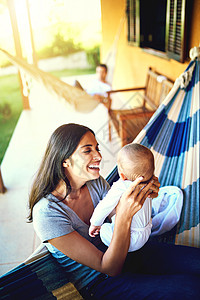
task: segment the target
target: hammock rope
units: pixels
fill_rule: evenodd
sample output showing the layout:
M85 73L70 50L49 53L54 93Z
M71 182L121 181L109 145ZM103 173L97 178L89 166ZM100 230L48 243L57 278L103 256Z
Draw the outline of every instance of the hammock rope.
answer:
M78 88L70 85L64 82L55 76L42 70L38 68L33 65L29 64L23 59L12 55L6 51L0 48L0 51L5 54L9 61L17 67L22 75L23 86L24 88L23 93L27 96L31 87L30 83L33 78L35 80L44 86L45 86L48 91L57 95L61 101L63 98L75 110L82 113L86 113L90 112L96 108L99 103L94 97L86 93L85 91Z
M116 63L116 59L118 47L118 45L121 33L123 29L126 18L126 16L125 14L121 17L120 22L118 28L115 35L113 43L110 48L107 54L105 59L105 63L106 63L108 67L108 71L107 78L108 81L111 85L112 87L113 82L114 74Z
M86 93L85 91L78 88L70 85L62 81L58 78L49 73L45 72L31 64L27 63L25 60L15 56L13 56L4 49L0 48L0 51L6 56L9 61L17 67L21 75L22 82L23 86L23 93L25 96L29 96L32 84L33 79L45 86L50 93L54 93L60 99L65 99L66 102L70 104L73 109L78 112L85 113L91 112L98 106L99 102L92 96ZM115 35L113 43L106 57L105 62L108 66L108 73L107 77L108 81L112 85L114 74L116 62L117 48L120 36L126 19L125 13L120 20L119 26Z

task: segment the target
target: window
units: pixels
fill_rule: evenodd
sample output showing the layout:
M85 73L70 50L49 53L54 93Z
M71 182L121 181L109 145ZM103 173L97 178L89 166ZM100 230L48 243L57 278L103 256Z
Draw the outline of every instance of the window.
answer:
M186 0L127 0L127 10L128 32L128 40L132 45L141 47L147 49L152 49L157 52L163 53L168 57L183 62L186 56L186 49L185 45L186 37L186 22L185 18L186 6Z

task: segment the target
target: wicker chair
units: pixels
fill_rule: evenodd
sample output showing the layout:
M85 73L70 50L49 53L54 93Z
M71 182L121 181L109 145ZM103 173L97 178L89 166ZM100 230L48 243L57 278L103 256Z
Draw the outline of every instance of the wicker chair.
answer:
M108 92L108 98L107 105L109 117L109 139L112 140L112 125L115 128L121 140L121 145L123 146L133 141L138 134L144 127L148 122L160 104L164 99L167 95L173 86L174 82L165 76L149 68L147 73L146 84L144 87L137 87L126 89L116 90L112 90ZM112 101L111 96L115 93L120 93L129 92L131 91L136 92L140 99L141 104L137 107L129 109L112 109Z

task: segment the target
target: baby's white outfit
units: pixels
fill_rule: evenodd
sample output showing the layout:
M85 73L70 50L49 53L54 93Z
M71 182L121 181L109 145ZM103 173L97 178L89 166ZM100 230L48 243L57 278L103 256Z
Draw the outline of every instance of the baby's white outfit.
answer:
M120 179L114 183L110 189L105 197L99 203L96 207L90 220L91 224L97 226L101 226L100 232L100 236L102 240L105 245L109 246L112 238L114 228L115 218L114 214L111 219L111 223L103 223L105 219L113 210L117 205L123 193L125 192L132 182L133 181L126 180L124 181ZM152 221L151 223L152 205L152 199L147 197L142 207L133 217L131 225L131 234L130 241L129 252L139 250L147 241L151 233Z

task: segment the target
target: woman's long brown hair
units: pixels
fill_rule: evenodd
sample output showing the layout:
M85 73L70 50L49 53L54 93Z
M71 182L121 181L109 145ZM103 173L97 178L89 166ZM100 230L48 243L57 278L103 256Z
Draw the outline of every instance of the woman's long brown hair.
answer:
M28 217L28 221L32 223L33 217L33 208L36 203L41 199L46 196L53 191L61 179L66 183L68 193L70 192L71 188L69 181L65 174L63 166L63 162L73 154L77 147L82 137L89 131L95 135L93 131L89 128L85 126L73 123L69 123L61 126L56 129L51 136L46 149L45 153L34 181L30 192L29 201L29 206L30 212Z

